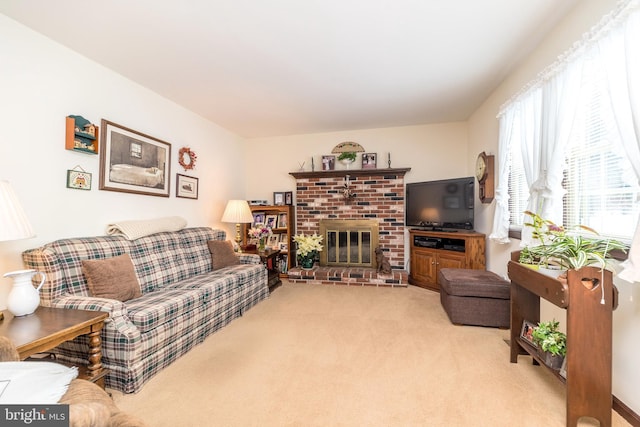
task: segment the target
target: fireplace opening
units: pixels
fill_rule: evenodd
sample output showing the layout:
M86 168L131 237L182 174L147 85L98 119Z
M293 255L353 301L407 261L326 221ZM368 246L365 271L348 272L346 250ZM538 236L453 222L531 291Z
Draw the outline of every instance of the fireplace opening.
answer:
M325 248L320 254L320 266L328 266L368 267L375 268L375 257L374 250L378 245L379 223L375 220L320 220L319 227L320 227L319 234L324 237Z

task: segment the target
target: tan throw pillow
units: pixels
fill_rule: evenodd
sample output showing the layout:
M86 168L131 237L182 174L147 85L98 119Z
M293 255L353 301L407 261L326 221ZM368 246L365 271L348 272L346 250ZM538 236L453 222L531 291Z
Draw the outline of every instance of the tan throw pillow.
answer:
M82 260L83 272L87 280L88 286L92 296L97 297L114 299L124 301L142 296L139 284L132 261L128 253L115 257L98 260Z
M239 259L234 252L232 243L230 241L212 240L208 240L208 246L212 256L212 269L215 270L240 263Z

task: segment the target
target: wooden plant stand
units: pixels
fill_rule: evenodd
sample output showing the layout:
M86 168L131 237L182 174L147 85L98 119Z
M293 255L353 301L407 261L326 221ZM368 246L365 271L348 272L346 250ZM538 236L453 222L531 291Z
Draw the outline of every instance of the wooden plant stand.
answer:
M610 271L604 271L604 275L598 268L586 267L579 270L569 270L567 284L521 265L517 261L518 253L514 252L508 266L509 277L512 283L511 292L511 309L510 362L517 363L518 354L530 354L539 364L545 365L537 355L537 350L519 337L523 320L527 320L536 324L540 321L540 297L559 307L567 310L567 353L566 357L567 417L566 425L570 427L577 426L580 418L585 416L596 418L602 427L610 427L612 423L612 312L617 306L618 292L612 282L612 275ZM566 380L555 371L552 371L562 381ZM582 282L594 288L589 289Z

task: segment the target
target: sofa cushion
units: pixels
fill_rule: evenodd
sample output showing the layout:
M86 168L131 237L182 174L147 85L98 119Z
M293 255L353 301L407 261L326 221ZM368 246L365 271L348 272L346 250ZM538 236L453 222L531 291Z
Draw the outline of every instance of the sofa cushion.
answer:
M153 329L167 322L171 322L186 313L201 309L204 302L204 293L197 289L190 290L180 289L164 289L145 294L144 298L137 299L127 303L127 308L128 316L132 323L138 328L140 332L145 332Z
M83 269L91 295L95 297L109 298L124 301L140 297L142 295L139 283L135 273L134 267L130 257L127 253L122 255L100 260L82 260Z
M232 243L226 240L222 241L218 240L211 240L207 242L212 258L212 269L215 270L234 265L239 264L240 262L233 249Z

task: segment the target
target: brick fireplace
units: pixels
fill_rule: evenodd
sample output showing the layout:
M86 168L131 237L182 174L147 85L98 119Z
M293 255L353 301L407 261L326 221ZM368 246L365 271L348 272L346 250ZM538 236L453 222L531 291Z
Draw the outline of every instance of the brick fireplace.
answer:
M371 267L343 265L317 266L307 271L296 268L289 269L289 280L293 282L297 281L337 284L349 284L383 286L407 286L407 273L404 269L405 264L404 241L404 176L411 168L401 169L366 169L291 173L296 179L296 233L312 234L320 233L320 220L360 220L378 221L377 245L381 248L392 266L392 274L377 274L375 264Z

